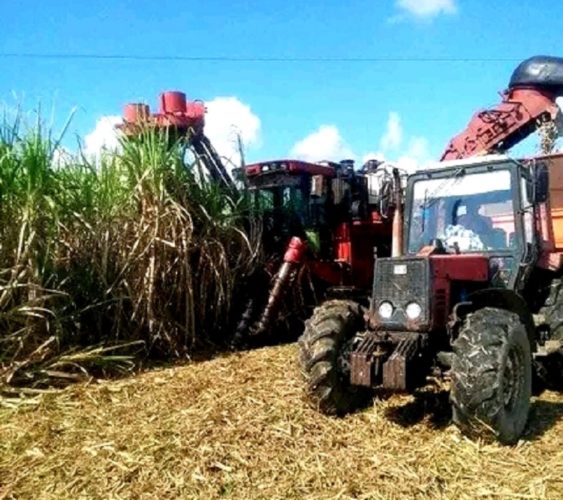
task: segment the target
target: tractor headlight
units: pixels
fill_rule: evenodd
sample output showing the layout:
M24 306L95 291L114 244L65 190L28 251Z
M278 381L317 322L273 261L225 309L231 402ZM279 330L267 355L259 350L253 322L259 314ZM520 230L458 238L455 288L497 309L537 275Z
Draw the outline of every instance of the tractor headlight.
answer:
M384 319L389 319L391 318L393 314L394 308L391 302L383 302L379 305L378 312L380 317Z
M422 309L420 305L418 303L414 302L410 302L406 307L405 311L407 316L410 320L414 320L420 317L422 313Z

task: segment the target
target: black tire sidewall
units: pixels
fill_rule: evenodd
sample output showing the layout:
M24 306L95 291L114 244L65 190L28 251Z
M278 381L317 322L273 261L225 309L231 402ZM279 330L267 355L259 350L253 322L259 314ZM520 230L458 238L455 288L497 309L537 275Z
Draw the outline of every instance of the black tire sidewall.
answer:
M305 331L299 340L300 352L299 357L301 368L307 387L306 391L309 402L317 409L326 414L335 415L343 415L352 411L363 405L371 394L368 389L351 385L349 380L340 372L338 357L345 345L361 327L363 323L359 305L352 301L342 300L331 300L316 308L312 317L306 322ZM325 371L328 366L332 367L320 381L314 376L317 371ZM337 327L332 329L326 327L331 324ZM332 344L331 350L322 349ZM319 352L327 354L319 357Z
M454 358L452 368L452 387L450 396L453 406L453 421L468 435L488 438L494 435L501 443L510 444L516 442L524 430L528 416L532 389L532 365L531 350L526 328L515 313L495 308L488 307L476 311L468 315L454 344ZM514 350L517 354L518 370L521 376L517 380L518 393L512 407L505 407L505 381L504 376L510 354Z
M499 439L512 441L513 436L521 429L525 427L528 416L530 405L530 400L532 393L532 362L530 345L525 327L521 322L516 327L509 332L506 344L502 347L500 367L498 375L499 379L498 403L501 408L497 416L497 425L500 431ZM517 350L519 362L524 366L518 368L522 373L523 377L520 381L519 388L520 394L513 407L508 411L504 404L504 394L505 386L504 372L508 362L508 358L512 350ZM506 429L513 429L509 432L502 432Z

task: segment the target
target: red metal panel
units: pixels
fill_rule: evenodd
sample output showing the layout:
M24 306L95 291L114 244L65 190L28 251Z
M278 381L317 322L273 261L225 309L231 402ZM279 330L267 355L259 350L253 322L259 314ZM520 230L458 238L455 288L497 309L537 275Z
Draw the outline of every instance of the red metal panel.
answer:
M186 111L186 96L183 92L175 91L169 91L167 92L163 92L160 96L160 113L164 114L171 113L182 113Z
M160 98L159 113L150 114L149 105L137 103L130 103L125 106L123 114L124 122L120 127L127 133L137 133L138 131L135 126L142 125L162 128L175 127L181 130L192 128L196 133L201 131L204 125L205 109L204 103L197 101L187 101L184 93L175 91L161 93Z
M124 106L123 117L125 122L134 124L145 121L149 118L150 114L150 109L148 105L141 103L130 103Z
M283 258L284 262L293 263L301 263L303 259L307 246L303 240L298 237L292 237Z
M336 174L335 170L333 167L311 163L301 161L293 160L288 161L288 167L289 171L293 172L302 173L307 173L313 175L321 175L329 177L334 177Z
M489 277L489 260L487 256L462 254L460 255L431 255L430 258L432 264L431 268L435 279L443 279L459 281L488 281Z
M350 225L347 223L342 223L337 227L335 232L336 254L336 261L343 262L351 265L352 257L352 245L350 231Z

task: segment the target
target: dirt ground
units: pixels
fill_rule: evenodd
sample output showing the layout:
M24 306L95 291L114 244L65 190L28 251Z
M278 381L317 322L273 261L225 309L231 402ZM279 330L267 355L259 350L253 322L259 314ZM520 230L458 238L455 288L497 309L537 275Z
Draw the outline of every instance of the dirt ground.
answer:
M96 382L21 400L4 399L0 408L0 498L381 498L563 498L563 395L547 393L535 401L526 436L516 447L505 447L468 441L451 425L446 392L427 391L418 396L396 396L384 401L375 400L372 407L343 419L323 417L305 405L295 360L296 347L291 345L226 356L185 366L156 370L126 379Z

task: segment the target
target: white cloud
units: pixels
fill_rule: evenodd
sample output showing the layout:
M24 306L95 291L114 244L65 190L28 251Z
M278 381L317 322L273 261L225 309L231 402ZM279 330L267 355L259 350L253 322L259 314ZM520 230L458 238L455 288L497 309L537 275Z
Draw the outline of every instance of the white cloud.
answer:
M373 157L380 160L384 160L406 171L410 172L427 165L432 161L428 139L420 136L405 137L399 113L391 111L388 117L386 128L379 142L380 146L380 151L376 153L370 153L364 156L364 161Z
M320 161L324 160L339 161L345 159L361 159L361 163L356 166L361 167L368 160L373 159L381 161L386 161L400 168L410 172L433 163L429 143L425 137L419 136L406 137L401 124L401 118L398 112L389 112L386 128L379 141L380 148L357 156L351 149L335 125L322 125L317 130L295 144L289 153L293 156L308 161Z
M417 170L428 167L435 163L435 160L432 158L428 140L423 137L415 137L410 138L408 147L403 151L398 154L386 155L381 152L373 153L369 153L363 156L363 163L370 159L375 159L380 161L384 161L405 171L411 173Z
M402 153L394 163L400 168L410 173L418 169L427 167L430 163L434 163L435 160L431 157L430 149L428 140L424 137L418 136L414 136L409 141L409 145L406 150Z
M112 151L117 150L119 145L118 137L118 132L115 127L118 124L122 122L122 118L114 115L109 115L99 118L94 129L84 137L84 149L83 151L86 157L92 157L96 158L104 151Z
M395 5L402 13L412 17L429 20L439 15L444 14L450 15L457 12L457 7L456 0L396 0Z
M220 155L237 165L241 164L238 146L238 136L245 148L260 146L261 137L261 121L249 106L235 97L217 97L205 103L207 110L205 121L205 132Z
M397 112L390 112L388 118L386 130L380 141L380 146L383 151L390 150L399 148L402 142L403 134L400 117Z
M428 158L430 155L429 144L428 140L424 137L420 136L415 136L411 138L409 144L408 153L413 156L423 159Z
M337 127L333 125L322 125L316 130L295 144L291 150L291 155L306 161L321 161L325 160L334 161L339 161L345 159L352 159L356 157L342 137Z

